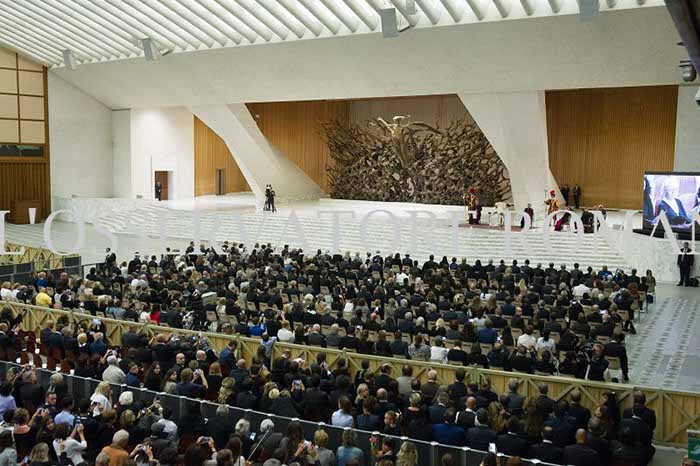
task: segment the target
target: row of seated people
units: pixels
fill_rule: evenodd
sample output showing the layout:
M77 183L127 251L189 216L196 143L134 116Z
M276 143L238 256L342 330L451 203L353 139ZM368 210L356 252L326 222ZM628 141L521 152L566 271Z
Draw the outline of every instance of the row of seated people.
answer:
M438 382L437 372L431 370L425 383L413 377L410 366L404 367L401 377L392 378L392 365L383 365L377 375L366 365L352 376L345 362L340 360L335 370L328 370L323 354L312 364L292 359L287 351L272 364L266 357L268 348L263 345L251 364L239 359L225 377L221 370L236 353L235 341L217 356L199 339L182 343L172 342L188 353L178 353L174 360L157 358L171 342L160 336L156 338L159 351L151 350L148 345L107 351L107 357L98 360L91 375L105 381L155 389L192 398L213 398L224 406L232 406L317 422L322 421L338 427L351 427L396 436L405 435L418 440L436 440L445 444L485 450L494 442L499 451L508 455L537 458L557 464L647 464L653 454L651 443L656 420L653 411L645 407L644 395L636 392L634 408L621 412L614 393L608 393L593 412L586 409L577 390L558 402L548 397L547 385L541 385L539 395L528 398L521 395L517 379L511 380L508 393L496 394L486 378L479 384L466 382L464 369L457 370L455 381ZM85 410L101 419L106 416L114 431L131 403L128 397L113 404L108 383L98 385ZM28 368L16 375L12 392L19 406L47 408L38 404L42 391L37 386L35 372ZM178 434L192 440L215 432L208 430L222 423L204 422L197 406L187 412L187 422L179 422ZM151 431L147 422L138 429L131 429L132 443L142 443ZM136 361L134 353L144 348L156 359L148 363ZM46 395L46 405L56 405L56 394L66 390L55 388ZM105 434L93 453L107 446L109 435ZM128 369L125 379L115 379L121 372L125 364ZM273 457L284 455L275 449L267 449ZM229 438L220 434L219 443L225 446ZM166 410L161 413L167 426L169 420ZM158 434L168 437L165 428ZM111 414L114 407L123 411Z
M334 262L331 256L320 254L307 258L301 251L284 249L281 254L273 254L272 248L263 246L260 250L247 251L233 248L224 255L210 249L202 256L163 256L160 263L161 273L136 257L124 268L118 268L114 262L108 263L98 271L93 269L84 279L72 279L64 273L53 282L54 288L42 286L51 281L37 279L34 286L20 286L24 291L15 295L16 300L72 308L83 306L91 312L108 311L118 317L140 318L145 310L156 314L173 309L200 310L202 294L212 293L225 300L226 313L235 312L239 295L246 306L252 304L257 310L270 304L281 306L285 298L295 299L301 294L311 294L316 297L325 290L324 298L337 312L349 302L361 297L367 304L379 300L382 313L386 304L397 308L404 298L415 308L422 302L430 302L443 310L457 307L460 303L452 299L461 293L467 301L478 295L490 295L489 288L493 289L492 301L499 301L510 295L517 301L525 301L525 310L543 298L547 304L552 304L561 288L584 287L601 294L615 289L628 287L633 298L630 302L643 300L647 277L638 277L635 270L629 276L619 271L614 275L605 268L596 274L591 268L585 273L576 264L570 272L564 265L560 269L529 266L528 261L521 269L514 260L513 265L506 267L503 260L497 267L491 263L482 266L478 260L473 266L464 262L435 262L432 258L420 268L415 265L407 272L394 272L396 257L390 269L379 254L357 266L357 260ZM350 284L342 275L359 273L358 282ZM485 300L485 306L495 307L495 303Z

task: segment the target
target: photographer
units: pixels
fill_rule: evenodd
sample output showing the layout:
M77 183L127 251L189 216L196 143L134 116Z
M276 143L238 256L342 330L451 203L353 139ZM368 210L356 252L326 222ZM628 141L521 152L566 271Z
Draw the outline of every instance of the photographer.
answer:
M84 426L80 423L76 423L75 427L71 430L67 423L61 423L56 425L55 430L55 439L53 442L53 447L57 457L61 459L63 455L76 465L84 462L82 454L87 450L88 445L84 433ZM80 441L76 440L76 436L80 438Z

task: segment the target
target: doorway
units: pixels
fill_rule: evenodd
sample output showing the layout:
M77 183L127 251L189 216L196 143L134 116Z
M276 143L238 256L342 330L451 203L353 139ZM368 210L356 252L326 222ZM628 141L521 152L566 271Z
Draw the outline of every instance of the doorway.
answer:
M162 186L161 196L161 200L164 201L169 199L169 177L170 171L155 171L155 176L154 187L156 182L160 182ZM155 196L155 186L154 188L154 198Z
M216 195L224 195L225 193L225 169L216 169L216 189L215 191Z

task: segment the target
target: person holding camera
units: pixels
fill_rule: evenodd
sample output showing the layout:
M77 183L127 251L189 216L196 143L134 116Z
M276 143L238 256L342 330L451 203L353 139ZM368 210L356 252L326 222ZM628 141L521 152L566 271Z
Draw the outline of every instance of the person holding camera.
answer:
M78 421L72 431L68 423L57 423L55 429L55 439L53 442L53 447L58 458L62 459L64 456L76 465L84 462L82 454L86 451L88 446L84 432L84 426ZM80 439L78 441L76 437Z

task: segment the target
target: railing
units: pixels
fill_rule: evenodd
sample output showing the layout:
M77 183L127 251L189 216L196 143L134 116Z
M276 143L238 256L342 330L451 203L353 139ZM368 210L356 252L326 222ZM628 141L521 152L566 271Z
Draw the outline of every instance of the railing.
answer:
M687 429L700 429L700 393L625 384L608 383L554 376L541 376L472 367L463 367L467 372L467 380L479 383L483 379L489 379L495 392L504 393L508 392L508 383L511 378L516 378L521 382L519 392L525 396L538 396L540 383L549 386L549 396L556 400L564 398L574 390L578 390L582 396L581 404L593 411L603 403L605 392L615 392L621 410L632 407L634 390L645 393L648 407L656 411L657 423L655 434L655 443L686 447L687 443ZM413 367L413 376L423 381L427 381L427 372L432 369L437 370L439 383L450 384L455 380L455 372L460 366L357 354L341 350L276 342L272 349L272 361L288 349L294 358L300 357L306 361L315 361L318 354L326 355L328 368L332 370L337 367L339 359L345 358L352 374L361 368L362 361L369 361L371 370L377 371L382 364L391 364L394 375L400 374L403 366L407 365ZM14 315L24 312L23 329L34 331L38 335L47 320L64 320L69 323L92 319L91 314L33 306L19 303L3 302L2 306L12 311ZM107 326L107 338L114 344L119 344L123 333L132 325L149 335L156 333L190 335L195 336L201 332L99 317ZM204 332L204 336L210 341L212 348L219 352L232 340L238 341L238 356L250 361L256 353L261 340L239 336Z
M229 407L228 425L234 426L241 418L250 421L251 432L260 433L259 427L263 420L269 419L274 422L276 432L285 433L289 423L296 420L302 424L305 439L313 439L315 430L324 429L329 437L327 448L336 451L342 444L342 434L345 429L326 424L322 422L318 423L284 417L252 410ZM125 385L110 384L113 393L112 400L117 400L123 391L132 391L134 404L143 401L150 405L157 396L160 400L161 406L171 409L173 413L172 419L177 420L193 409L198 409L203 417L207 419L215 417L218 403L163 393L159 393L142 388L129 387ZM443 445L436 442L428 442L410 439L417 449L419 458L418 464L431 465L439 464L441 456L448 453L452 455L457 464L468 466L478 466L486 453L466 447L458 447ZM76 400L90 398L100 381L81 377L70 374L63 374L69 392ZM374 464L366 447L371 436L380 434L376 432L356 430L358 447L364 450L364 466L370 466ZM46 389L50 384L49 380L53 372L38 367L37 372L38 384ZM0 362L0 371L4 376L10 368L20 366L11 362ZM405 437L394 437L397 452L401 444L409 439ZM537 466L532 461L522 460L528 466ZM255 439L260 440L263 436L259 434ZM536 463L551 466L547 463Z
M41 248L35 248L8 243L5 243L5 251L10 252L19 252L22 247L25 248L23 255L5 254L0 255L0 282L8 281L12 283L17 283L26 284L33 273L41 271L50 271L55 275L65 271L71 275L75 275L82 272L81 265L81 258L78 254L68 255L58 255L47 249Z

